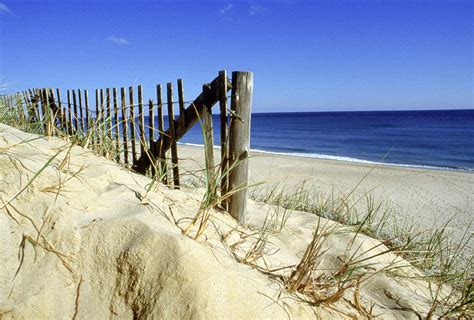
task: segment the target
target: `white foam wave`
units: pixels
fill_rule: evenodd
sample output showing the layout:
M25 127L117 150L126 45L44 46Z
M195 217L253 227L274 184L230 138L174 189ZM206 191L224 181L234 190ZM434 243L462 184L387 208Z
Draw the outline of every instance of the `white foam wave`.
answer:
M474 169L464 168L456 168L437 166L423 165L407 164L403 164L382 162L372 161L363 159L341 156L328 155L315 153L290 153L270 151L258 149L251 149L251 151L259 153L278 155L320 159L327 160L343 161L348 162L367 164L376 165L380 165L398 167L402 167L423 169L438 170L457 171L461 171L474 172ZM187 143L178 142L178 144L193 146L203 147L205 145L201 144ZM220 149L220 146L216 146L214 147Z

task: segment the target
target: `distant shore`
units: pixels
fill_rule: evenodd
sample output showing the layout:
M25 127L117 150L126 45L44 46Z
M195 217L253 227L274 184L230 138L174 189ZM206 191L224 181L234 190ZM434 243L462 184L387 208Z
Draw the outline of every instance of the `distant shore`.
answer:
M328 197L335 195L348 194L353 190L351 197L363 206L366 202L365 195L370 194L376 201L380 201L392 208L399 224L415 225L421 229L440 228L450 220L449 226L459 230L453 235L461 237L466 227L473 222L474 202L474 173L452 170L437 170L429 168L418 168L380 164L364 163L265 153L252 151L250 163L250 178L253 183L265 182L258 188L263 188L279 184L287 186L288 190L305 182L305 188L311 188L320 194ZM192 170L198 169L204 160L202 146L178 145L179 156L184 167ZM216 164L220 161L220 153L218 148L215 152Z

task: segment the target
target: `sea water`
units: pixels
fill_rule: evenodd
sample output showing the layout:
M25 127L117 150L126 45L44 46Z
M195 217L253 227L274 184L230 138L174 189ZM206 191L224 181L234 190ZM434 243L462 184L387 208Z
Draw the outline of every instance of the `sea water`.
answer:
M251 149L257 151L307 157L371 163L382 163L394 165L459 170L474 171L474 110L432 110L428 111L384 111L350 112L252 113L251 122ZM179 141L182 143L203 145L203 138L200 124L198 123ZM219 116L214 114L214 144L220 145ZM155 118L155 129L157 124Z

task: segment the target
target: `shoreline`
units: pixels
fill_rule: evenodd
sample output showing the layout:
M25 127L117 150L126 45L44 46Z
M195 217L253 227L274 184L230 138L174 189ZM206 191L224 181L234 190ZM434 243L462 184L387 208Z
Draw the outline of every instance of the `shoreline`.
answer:
M414 225L422 230L441 228L448 222L454 239L460 240L464 231L471 225L468 232L474 233L474 216L474 175L470 172L451 170L436 170L432 169L370 164L328 159L322 159L265 153L252 151L249 160L250 184L260 184L257 189L278 186L292 194L302 186L323 199L335 198L351 194L351 199L356 202L355 208L363 212L367 207L367 196L392 211L396 224L402 226ZM191 172L203 168L204 158L203 147L180 144L178 148L180 166ZM220 161L220 153L217 147L214 153L216 166ZM474 238L469 243L469 252L474 251Z
M466 168L457 168L444 166L424 165L390 163L380 162L343 156L336 156L320 154L315 154L311 153L307 154L301 153L289 153L274 151L269 151L258 149L250 149L251 153L275 155L280 156L322 160L343 162L349 164L362 164L376 166L383 166L405 168L412 169L441 171L456 172L474 174L474 169ZM178 145L194 147L204 147L204 144L187 143L177 142ZM214 146L214 149L221 149L221 146Z

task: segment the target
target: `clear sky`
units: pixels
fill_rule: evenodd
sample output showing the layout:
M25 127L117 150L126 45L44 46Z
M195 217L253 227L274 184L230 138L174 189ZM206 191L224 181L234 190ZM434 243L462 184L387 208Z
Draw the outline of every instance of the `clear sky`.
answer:
M205 82L210 82L220 69L254 71L254 112L345 110L443 109L474 107L473 94L473 47L474 35L473 0L384 1L366 0L328 1L130 1L52 1L0 0L0 82L7 85L6 92L35 87L83 88L90 89L140 84L144 86L145 98L153 98L154 85L184 78L186 100L194 98Z

